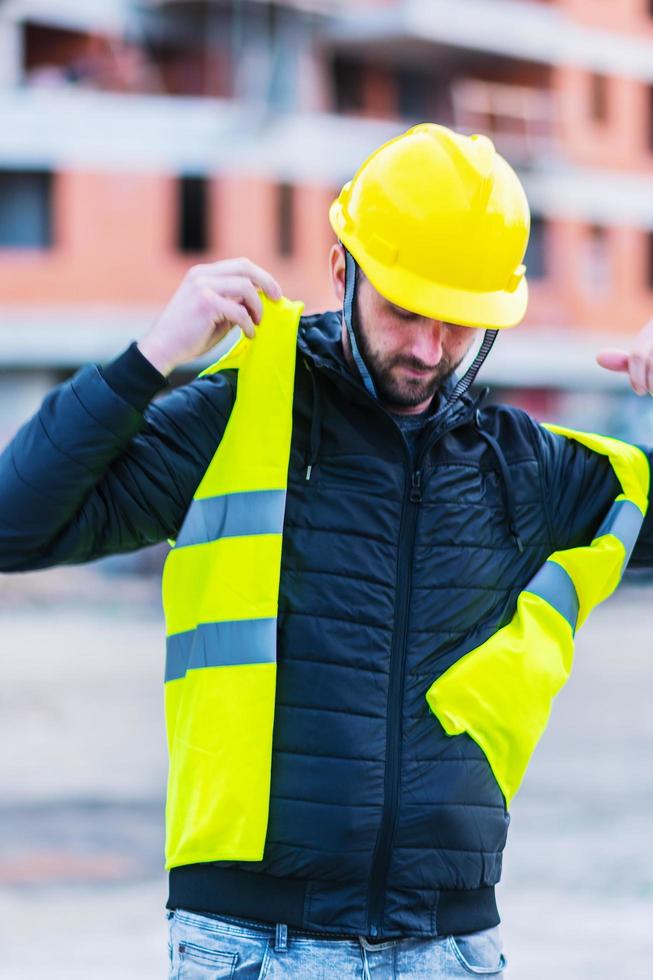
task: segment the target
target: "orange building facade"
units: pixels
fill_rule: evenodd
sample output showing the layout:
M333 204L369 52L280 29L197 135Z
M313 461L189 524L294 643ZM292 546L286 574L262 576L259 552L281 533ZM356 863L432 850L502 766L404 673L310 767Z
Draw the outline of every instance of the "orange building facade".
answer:
M244 254L273 271L288 295L304 299L308 310L333 307L326 262L332 237L327 218L328 203L365 155L383 140L424 119L490 135L520 174L532 204L533 230L527 260L531 299L527 320L531 349L543 353L571 338L576 346L634 333L653 313L653 2L649 0L486 0L288 1L281 3L216 0L192 4L151 1L146 14L133 12L129 22L70 14L53 21L40 4L16 3L0 10L0 107L7 124L0 136L0 365L71 365L108 354L152 321L191 264ZM532 384L556 385L555 371L543 367ZM502 383L517 384L506 361Z

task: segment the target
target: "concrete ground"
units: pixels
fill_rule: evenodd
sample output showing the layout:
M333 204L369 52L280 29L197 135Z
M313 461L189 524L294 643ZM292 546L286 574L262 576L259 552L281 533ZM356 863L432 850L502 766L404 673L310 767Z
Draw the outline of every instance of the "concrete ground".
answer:
M92 569L72 569L19 577L0 577L0 627L3 681L0 690L0 975L8 980L153 980L166 977L165 877L162 871L163 803L166 769L162 704L163 630L156 589L151 582L101 574ZM623 587L580 632L574 676L556 702L552 722L512 808L512 825L499 894L510 980L642 980L653 975L653 850L651 843L653 728L653 617L653 584Z

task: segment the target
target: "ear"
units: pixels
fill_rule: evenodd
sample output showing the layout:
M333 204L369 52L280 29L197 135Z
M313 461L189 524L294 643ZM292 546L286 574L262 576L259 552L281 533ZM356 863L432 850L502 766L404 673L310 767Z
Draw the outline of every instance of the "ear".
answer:
M335 243L331 248L329 256L330 271L333 289L339 304L343 303L345 288L345 273L346 267L344 249L340 243Z

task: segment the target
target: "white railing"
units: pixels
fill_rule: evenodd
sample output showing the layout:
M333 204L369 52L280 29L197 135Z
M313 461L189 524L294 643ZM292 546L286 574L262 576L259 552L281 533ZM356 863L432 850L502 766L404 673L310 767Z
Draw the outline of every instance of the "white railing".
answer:
M452 83L451 94L454 128L468 134L483 133L491 137L500 152L516 165L530 165L553 158L556 154L555 132L556 126L555 100L552 94L545 90L532 87L470 78L457 80Z

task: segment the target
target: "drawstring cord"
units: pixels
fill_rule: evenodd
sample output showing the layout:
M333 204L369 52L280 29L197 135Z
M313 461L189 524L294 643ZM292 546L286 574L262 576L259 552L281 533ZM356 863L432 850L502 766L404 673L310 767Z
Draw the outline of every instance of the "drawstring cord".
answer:
M306 479L308 482L311 478L312 470L318 459L321 441L322 417L322 398L319 384L315 372L306 357L304 360L311 380L312 396L312 405L309 450L306 462Z
M366 363L360 351L357 334L355 296L357 283L357 263L348 250L343 246L345 254L345 288L343 302L343 317L347 331L352 355L365 389L374 399L378 398L376 388Z
M365 950L363 954L364 976L364 980L371 980L368 961Z
M480 418L480 413L477 409L474 416L475 426L479 435L488 445L493 452L497 462L500 474L500 481L504 503L508 517L509 531L520 553L524 553L524 545L518 530L516 512L516 506L506 460L496 439L481 427Z

